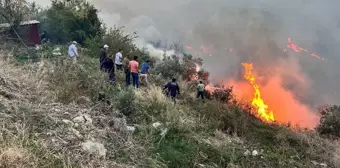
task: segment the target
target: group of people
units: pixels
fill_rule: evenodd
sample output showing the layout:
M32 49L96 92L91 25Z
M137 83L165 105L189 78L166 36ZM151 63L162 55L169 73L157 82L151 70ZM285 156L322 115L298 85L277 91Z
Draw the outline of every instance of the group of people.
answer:
M139 88L139 84L140 76L147 86L149 85L148 79L150 66L149 63L151 61L147 60L142 64L140 72L139 69L138 56L134 56L132 60L130 60L130 54L123 57L122 50L123 49L119 49L114 58L108 54L109 45L105 45L100 48L100 53L99 60L100 70L110 73L109 74L110 83L115 84L116 80L115 69L118 71L123 71L125 74L125 80L126 86L131 86L131 77L132 79L132 84L135 88ZM163 89L168 96L175 102L176 98L180 93L180 88L175 78L174 78L164 86ZM68 55L72 58L75 63L78 57L77 46L76 48L77 42L73 41L71 45L69 46ZM197 86L197 98L204 99L205 86L201 80Z
M141 77L147 86L148 84L148 78L150 66L149 65L150 61L148 60L147 60L142 64L141 71L139 69L138 56L134 56L132 60L130 60L130 55L127 55L123 58L122 49L119 49L114 58L108 54L108 50L109 46L108 45L104 45L100 50L100 57L99 61L100 65L100 69L109 73L111 83L115 83L116 80L115 75L115 70L120 71L124 71L125 75L125 80L126 86L130 86L131 84L131 77L132 79L132 84L135 88L139 88L139 77Z

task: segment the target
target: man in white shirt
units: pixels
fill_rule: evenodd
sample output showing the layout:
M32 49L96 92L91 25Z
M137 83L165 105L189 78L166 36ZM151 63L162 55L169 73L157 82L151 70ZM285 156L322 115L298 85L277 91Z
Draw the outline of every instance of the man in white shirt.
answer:
M120 50L116 53L115 58L115 62L117 70L122 70L122 49L118 49Z
M71 45L70 45L68 50L68 54L72 59L73 57L73 63L76 63L78 55L77 49L76 44L77 46L77 42L75 41L73 41Z

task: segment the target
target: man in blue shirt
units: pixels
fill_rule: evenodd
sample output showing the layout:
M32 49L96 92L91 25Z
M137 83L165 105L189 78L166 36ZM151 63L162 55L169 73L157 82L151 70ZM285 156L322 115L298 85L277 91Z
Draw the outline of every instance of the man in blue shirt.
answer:
M148 86L149 82L148 84L148 76L150 67L149 64L150 61L148 60L142 64L141 73L141 75L140 75L143 81L144 78L144 80L146 85Z

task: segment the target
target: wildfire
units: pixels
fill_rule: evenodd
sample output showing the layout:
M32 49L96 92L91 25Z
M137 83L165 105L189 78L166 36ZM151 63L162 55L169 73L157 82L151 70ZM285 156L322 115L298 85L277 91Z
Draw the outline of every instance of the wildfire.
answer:
M201 67L197 64L195 63L196 68L195 66L196 73L193 75L192 74L191 80L198 80L198 73L201 69Z
M300 47L292 42L291 38L289 36L288 41L289 44L287 46L287 48L289 48L296 52L300 52L303 51L307 53L311 56L315 57L319 59L323 60L325 59L319 56L314 53L310 53L309 51L305 49ZM284 52L288 51L286 49L285 48Z
M275 121L273 111L269 110L268 109L268 105L264 103L263 99L261 97L261 92L259 87L256 83L255 81L255 77L252 74L253 67L251 63L242 63L243 67L244 65L245 71L244 78L253 86L254 92L254 96L252 101L252 105L257 109L257 115L260 119L265 121L267 122L271 122Z

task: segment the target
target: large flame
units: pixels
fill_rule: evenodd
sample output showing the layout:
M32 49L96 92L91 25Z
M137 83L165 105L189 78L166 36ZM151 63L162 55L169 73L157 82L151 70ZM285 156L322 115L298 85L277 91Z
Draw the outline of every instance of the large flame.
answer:
M191 80L194 81L194 80L198 80L199 76L198 78L198 73L201 69L201 67L196 63L195 62L195 67L196 73L191 76Z
M252 75L252 71L253 67L251 63L242 63L243 67L244 65L245 71L244 78L253 86L254 92L254 96L252 101L252 105L256 108L257 112L257 116L262 120L266 121L267 122L271 122L275 121L273 111L268 110L268 105L264 103L263 99L261 97L261 92L258 85L257 85L255 81L255 77Z

